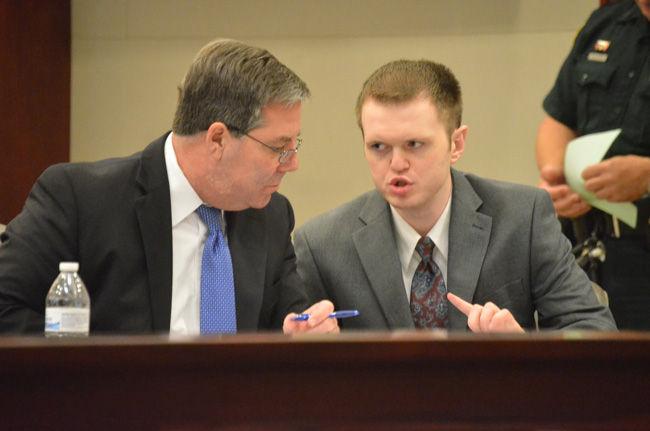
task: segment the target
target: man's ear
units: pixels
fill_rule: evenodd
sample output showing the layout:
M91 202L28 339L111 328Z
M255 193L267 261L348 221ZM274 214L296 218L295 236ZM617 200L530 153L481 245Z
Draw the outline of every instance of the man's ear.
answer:
M466 125L462 125L453 132L451 139L451 164L455 164L461 157L464 151L465 147L465 143L468 131L468 127Z
M208 147L209 153L214 155L220 159L226 146L227 146L230 138L231 137L228 129L224 123L216 122L211 124L206 133L205 142Z

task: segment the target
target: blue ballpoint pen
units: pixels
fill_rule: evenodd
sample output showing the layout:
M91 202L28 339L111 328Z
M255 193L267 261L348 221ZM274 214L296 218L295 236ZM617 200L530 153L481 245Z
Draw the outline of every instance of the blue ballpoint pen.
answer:
M328 317L331 318L346 318L353 317L359 315L359 311L355 310L342 310L331 313ZM290 319L293 321L307 321L311 315L309 314L300 314Z

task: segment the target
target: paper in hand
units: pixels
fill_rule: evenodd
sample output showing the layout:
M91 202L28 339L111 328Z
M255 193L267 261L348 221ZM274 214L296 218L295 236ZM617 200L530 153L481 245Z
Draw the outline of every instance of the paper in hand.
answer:
M564 171L567 182L571 189L580 195L584 201L593 207L597 208L617 218L631 227L636 227L638 214L638 208L631 202L617 203L610 202L596 198L593 193L586 190L584 186L585 182L581 176L584 169L589 166L601 162L613 142L620 133L621 129L585 135L577 138L569 142L565 157Z

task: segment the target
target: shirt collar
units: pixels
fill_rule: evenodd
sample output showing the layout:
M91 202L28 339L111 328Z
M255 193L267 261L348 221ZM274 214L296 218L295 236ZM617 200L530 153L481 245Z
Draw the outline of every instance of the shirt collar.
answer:
M172 143L172 137L173 133L170 133L166 139L164 151L170 189L172 227L174 227L197 209L203 202L194 190L183 173L179 165Z
M622 13L615 21L623 23L629 21L636 20L641 22L641 25L648 23L648 19L643 15L640 9L636 3L632 1L629 6L629 8Z
M399 257L403 268L407 268L414 255L417 243L421 237L399 214L395 208L391 205L390 207L392 214ZM451 200L451 193L445 208L437 221L427 235L434 242L436 250L443 256L446 262L448 255L448 244ZM421 258L417 256L418 261Z

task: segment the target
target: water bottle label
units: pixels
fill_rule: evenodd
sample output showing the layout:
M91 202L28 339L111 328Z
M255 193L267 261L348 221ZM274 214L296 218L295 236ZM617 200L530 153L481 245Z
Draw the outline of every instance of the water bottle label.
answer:
M70 307L61 307L59 308L47 308L45 316L45 332L87 333L89 328L90 310Z

